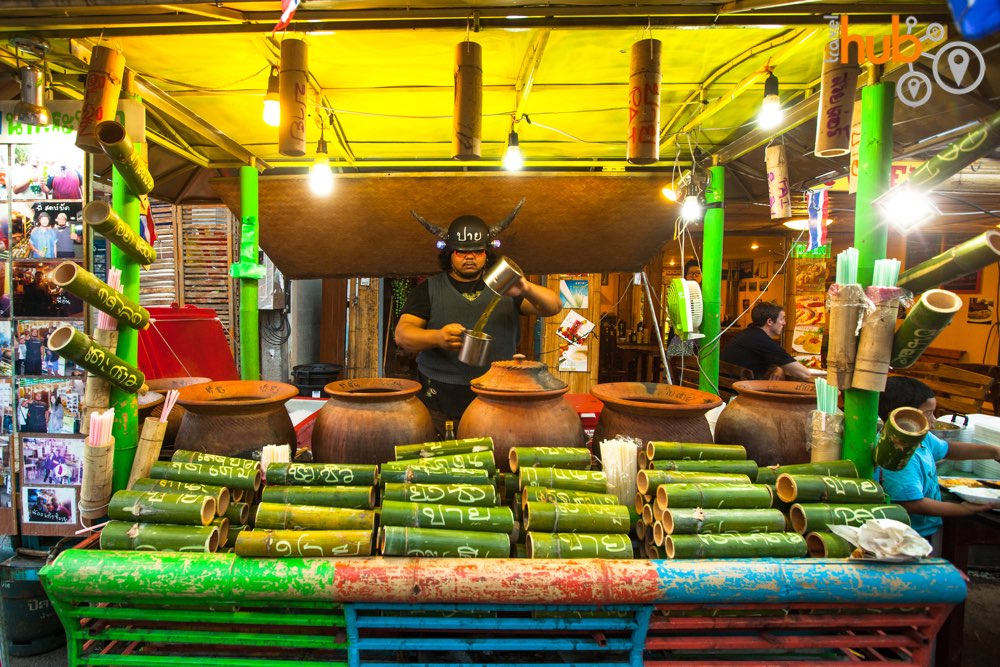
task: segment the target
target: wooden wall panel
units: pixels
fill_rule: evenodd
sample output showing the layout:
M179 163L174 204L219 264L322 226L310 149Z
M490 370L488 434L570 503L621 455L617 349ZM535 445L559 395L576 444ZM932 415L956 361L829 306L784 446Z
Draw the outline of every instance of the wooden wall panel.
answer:
M595 324L595 331L586 339L587 351L587 372L566 372L558 370L560 352L566 341L555 333L571 309L565 308L558 314L552 317L542 319L542 348L537 358L548 366L551 372L569 385L569 393L589 393L590 387L597 382L599 354L599 328L601 309L601 273L571 276L554 274L548 276L545 285L557 293L559 292L559 282L561 278L577 279L586 278L589 283L589 292L588 307L572 309Z
M347 293L349 301L348 316L347 362L343 378L371 378L380 376L380 340L379 336L381 301L381 280L374 278L365 279L359 278L347 281Z

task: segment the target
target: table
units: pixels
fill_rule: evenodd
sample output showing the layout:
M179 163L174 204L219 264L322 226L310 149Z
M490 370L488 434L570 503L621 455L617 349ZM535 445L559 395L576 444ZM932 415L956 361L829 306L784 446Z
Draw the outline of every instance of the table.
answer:
M636 365L635 380L639 382L656 382L659 372L657 364L660 360L660 349L659 345L647 343L619 343L617 348L627 360L631 358L636 359Z

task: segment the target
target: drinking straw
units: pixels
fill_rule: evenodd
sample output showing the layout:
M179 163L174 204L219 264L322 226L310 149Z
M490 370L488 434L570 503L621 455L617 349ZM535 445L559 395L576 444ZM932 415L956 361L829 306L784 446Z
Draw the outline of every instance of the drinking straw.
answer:
M833 415L836 414L839 396L839 391L837 387L830 384L823 378L818 378L815 383L817 394L817 409L822 412Z
M874 274L872 283L874 287L895 287L899 276L900 262L896 259L881 259L875 261Z
M117 321L110 315L102 311L99 313L96 325L98 329L111 330L117 329ZM108 272L108 285L116 291L121 291L121 270L114 267L109 267Z
M838 254L837 261L837 284L857 284L858 249L850 247Z
M178 400L179 394L179 390L168 390L159 419L162 422L166 422L170 412Z

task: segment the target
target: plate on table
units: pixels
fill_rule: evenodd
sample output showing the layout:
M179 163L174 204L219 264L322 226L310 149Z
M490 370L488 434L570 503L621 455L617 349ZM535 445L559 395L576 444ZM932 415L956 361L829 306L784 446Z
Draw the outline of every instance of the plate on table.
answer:
M957 487L969 487L975 489L1000 489L1000 481L987 479L980 479L969 477L951 477L945 476L938 479L939 485L947 490L951 490Z
M971 503L982 504L1000 502L1000 489L984 488L980 488L965 486L957 486L949 489L949 491L964 500Z

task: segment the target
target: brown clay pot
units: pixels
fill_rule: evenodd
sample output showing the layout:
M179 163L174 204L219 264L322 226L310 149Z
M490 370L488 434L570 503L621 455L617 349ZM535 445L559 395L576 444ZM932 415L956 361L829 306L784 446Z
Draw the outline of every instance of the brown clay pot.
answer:
M203 383L212 382L211 378L205 377L174 377L149 380L146 383L150 390L165 395L170 390ZM180 428L185 411L181 405L175 404L168 416L168 423L161 451L161 459L165 453L167 459L173 451L176 438ZM151 413L153 417L160 418L162 411L162 402L155 406Z
M619 435L638 439L644 443L650 440L661 440L698 443L712 443L712 433L705 415L710 410L722 405L722 400L714 394L687 387L658 383L620 382L599 384L591 387L591 394L604 403L593 437L595 448L602 440L615 438Z
M292 385L277 382L236 380L232 381L215 381L179 388L178 404L187 410L174 443L175 448L237 457L260 459L260 449L266 444L289 445L294 455L296 439L294 428L284 403L298 394L298 389Z
M165 398L165 394L151 390L137 395L137 413L139 426L140 430L143 422L154 413L158 413L162 408Z
M582 422L570 403L563 398L569 387L550 373L547 366L541 362L527 361L523 355L515 355L512 361L493 362L488 372L472 381L471 388L477 396L463 414L456 434L458 438L490 436L494 442L494 457L499 470L509 472L509 450L516 446L580 447L586 443Z
M325 463L377 464L395 460L394 446L434 441L435 433L430 413L416 396L422 387L418 382L395 378L364 378L331 382L323 388L331 397L318 413L313 429L312 444L313 461Z
M745 445L748 459L754 459L759 466L796 464L810 462L810 456L805 446L810 412L816 409L816 393L814 384L789 381L750 380L733 383L733 389L739 393L721 413L715 427L715 441L720 443Z

